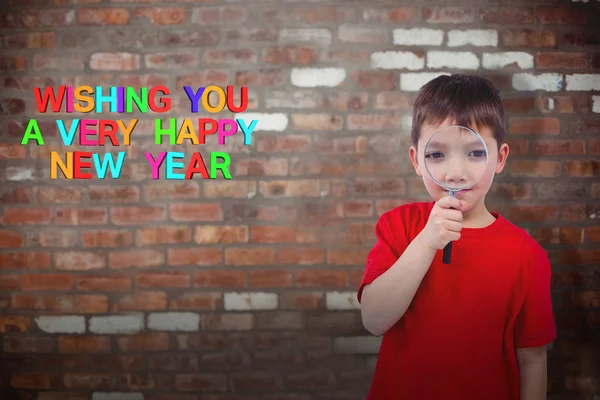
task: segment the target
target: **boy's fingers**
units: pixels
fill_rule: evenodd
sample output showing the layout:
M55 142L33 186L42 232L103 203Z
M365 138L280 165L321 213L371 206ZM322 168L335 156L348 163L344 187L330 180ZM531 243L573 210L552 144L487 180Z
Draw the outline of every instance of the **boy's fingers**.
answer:
M463 215L461 211L452 209L445 209L442 214L444 218L448 220L460 222L463 221Z
M450 208L459 209L461 208L461 204L460 200L452 196L446 196L438 201L438 205L443 208Z

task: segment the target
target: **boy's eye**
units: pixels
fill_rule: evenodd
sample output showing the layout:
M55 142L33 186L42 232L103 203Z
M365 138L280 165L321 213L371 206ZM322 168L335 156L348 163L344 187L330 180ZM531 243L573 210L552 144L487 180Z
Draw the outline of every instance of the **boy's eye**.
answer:
M470 153L471 156L477 158L482 158L486 157L486 153L485 150L475 150Z
M443 154L440 152L432 152L425 155L425 158L432 158L434 159L443 157Z

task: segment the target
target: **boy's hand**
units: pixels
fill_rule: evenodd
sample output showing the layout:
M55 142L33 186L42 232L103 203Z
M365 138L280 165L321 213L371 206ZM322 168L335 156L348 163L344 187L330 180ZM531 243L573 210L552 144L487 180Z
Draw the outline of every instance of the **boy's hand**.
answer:
M460 237L460 232L462 228L463 215L461 209L462 205L460 200L451 196L446 196L435 203L430 214L428 221L422 232L422 234L427 244L435 250L443 249L449 242L458 240Z

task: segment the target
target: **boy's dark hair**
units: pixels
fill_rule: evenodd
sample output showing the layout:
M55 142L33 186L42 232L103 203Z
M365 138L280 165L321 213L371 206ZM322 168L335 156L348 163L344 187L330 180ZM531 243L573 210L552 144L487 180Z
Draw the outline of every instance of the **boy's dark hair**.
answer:
M414 145L417 146L423 124L439 125L449 118L455 120L456 124L468 127L476 131L484 127L491 129L499 147L504 142L506 135L506 127L504 109L498 91L488 79L472 75L455 74L451 75L442 75L428 82L420 89L413 106L413 117L411 137Z

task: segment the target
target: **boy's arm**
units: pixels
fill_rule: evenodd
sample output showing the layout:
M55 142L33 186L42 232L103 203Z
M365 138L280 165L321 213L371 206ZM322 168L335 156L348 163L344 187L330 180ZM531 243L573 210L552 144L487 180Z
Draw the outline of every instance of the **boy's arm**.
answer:
M539 347L523 348L517 349L517 355L520 377L520 400L545 400L547 389L547 357L546 346L537 346Z
M402 317L408 308L437 251L425 242L422 235L418 235L410 244L394 264L374 281L363 288L361 302L361 312L363 324L368 331L377 336L382 335Z

